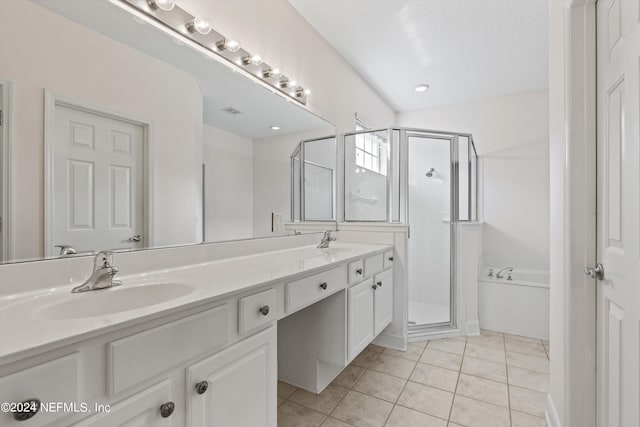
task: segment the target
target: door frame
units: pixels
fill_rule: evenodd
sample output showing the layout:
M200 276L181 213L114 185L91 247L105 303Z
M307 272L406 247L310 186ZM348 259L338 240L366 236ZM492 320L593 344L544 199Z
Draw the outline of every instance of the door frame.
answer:
M153 127L150 121L95 105L78 99L58 94L45 88L44 93L44 216L44 245L43 252L45 257L57 256L52 252L53 238L53 200L54 192L53 188L54 166L55 131L55 112L57 105L96 115L102 116L116 120L128 122L143 128L143 189L144 193L143 202L144 236L145 248L153 247L154 242L153 229L153 165L154 149L153 140ZM95 248L99 250L104 248Z
M0 165L0 173L2 177L0 189L0 210L2 231L0 234L0 248L1 250L0 261L8 261L12 259L13 250L11 229L12 221L11 209L12 195L11 187L12 179L12 147L13 129L12 125L13 113L13 85L11 81L0 78L0 109L3 113L3 124L1 128L0 141L0 154L1 158Z
M584 266L595 264L596 258L596 0L552 0L550 4L549 28L550 32L549 52L550 68L549 94L550 98L551 220L551 255L550 259L551 293L551 360L550 387L545 414L548 425L553 427L578 425L588 427L596 426L596 282L584 274Z

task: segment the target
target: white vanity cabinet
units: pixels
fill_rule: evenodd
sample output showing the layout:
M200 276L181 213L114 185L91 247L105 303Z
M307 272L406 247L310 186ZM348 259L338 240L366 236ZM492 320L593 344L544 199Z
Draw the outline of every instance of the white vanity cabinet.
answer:
M277 403L277 391L276 328L273 326L193 365L187 371L186 387L188 412L187 417L187 425L193 427L261 426L276 427L277 419L276 411Z
M393 315L393 277L392 270L388 270L375 276L373 281L374 291L374 336L378 335L391 323Z

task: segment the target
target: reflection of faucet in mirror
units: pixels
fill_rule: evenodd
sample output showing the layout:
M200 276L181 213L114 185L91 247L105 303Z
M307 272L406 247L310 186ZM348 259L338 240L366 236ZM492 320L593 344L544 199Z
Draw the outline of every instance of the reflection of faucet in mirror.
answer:
M90 277L82 284L73 288L71 292L73 293L77 293L102 289L118 286L122 284L122 282L117 280L113 280L113 277L119 272L118 268L112 265L112 261L113 253L109 251L101 251L95 256L94 263L94 268Z
M73 247L70 245L66 245L62 244L64 245L55 245L55 247L60 248L60 251L59 256L63 257L77 254L77 250Z
M331 236L331 232L332 231L329 230L325 231L321 241L318 245L317 248L329 248L329 245L331 241L336 241L336 238Z

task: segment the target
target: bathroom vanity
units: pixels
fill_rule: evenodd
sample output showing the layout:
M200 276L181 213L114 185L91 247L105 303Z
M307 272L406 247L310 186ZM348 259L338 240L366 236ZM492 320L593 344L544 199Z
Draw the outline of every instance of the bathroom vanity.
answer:
M123 286L73 295L68 286L5 296L0 301L0 402L30 403L32 411L23 411L21 422L11 413L0 413L0 424L36 426L119 426L142 425L165 426L276 426L276 387L278 378L313 392L319 392L391 322L393 297L393 250L392 246L338 242L325 249L307 246L231 258L122 277Z

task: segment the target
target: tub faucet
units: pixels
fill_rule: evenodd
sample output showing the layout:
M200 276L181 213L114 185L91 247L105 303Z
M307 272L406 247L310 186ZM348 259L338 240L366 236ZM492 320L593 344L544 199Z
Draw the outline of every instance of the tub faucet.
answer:
M336 239L337 238L331 236L331 232L332 231L329 230L325 231L320 243L317 246L317 248L329 248L329 245L331 241L335 241Z
M113 253L109 251L102 251L95 255L93 272L89 278L83 283L73 288L71 292L74 293L78 293L108 288L118 286L122 284L122 282L117 280L113 280L113 277L118 273L119 269L112 265L112 259Z
M509 273L509 275L513 272L514 268L512 267L508 267L501 269L496 273L496 277L497 279L501 279L504 278L504 274L505 272Z

